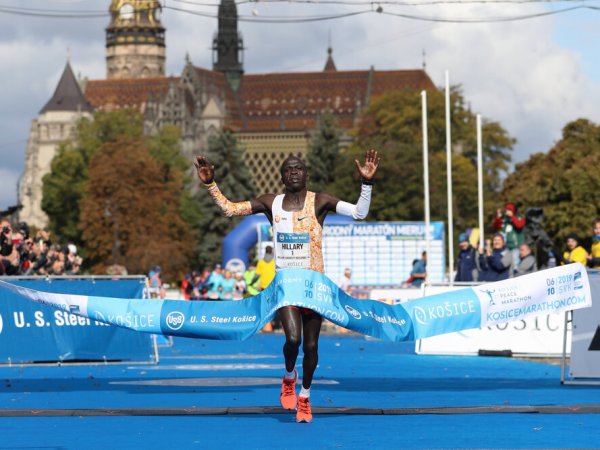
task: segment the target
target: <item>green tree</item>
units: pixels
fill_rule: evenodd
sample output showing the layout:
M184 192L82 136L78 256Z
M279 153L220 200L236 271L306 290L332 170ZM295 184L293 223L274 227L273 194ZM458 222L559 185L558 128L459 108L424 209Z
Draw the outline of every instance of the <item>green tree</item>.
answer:
M215 179L222 193L233 202L250 200L255 197L255 188L249 172L243 160L242 152L232 131L226 129L219 133L210 137L206 154L209 160L215 167ZM198 252L198 262L201 267L220 261L221 255L222 240L239 222L242 218L225 218L205 189L201 188L196 197L202 212L202 216L199 222L199 227L201 231Z
M123 137L138 138L142 135L142 117L137 111L127 110L118 110L110 112L99 111L95 113L92 119L82 118L77 125L72 139L61 144L51 163L51 170L43 179L43 190L42 208L49 217L49 228L52 233L64 239L72 240L81 245L81 232L78 227L80 214L80 206L83 198L88 177L88 167L90 160L97 148L106 143L115 142Z
M340 152L340 132L336 125L334 118L330 109L326 109L320 116L316 133L311 142L307 157L308 172L310 175L308 182L311 190L316 192L323 191L333 181L336 166Z
M80 227L88 258L94 272L103 273L108 265L117 264L125 266L130 273L145 274L151 266L158 264L162 266L166 277L173 278L188 268L191 249L191 229L178 212L180 195L183 185L181 177L175 176L168 180L164 180L164 165L151 155L142 138L132 139L124 137L115 141L105 143L94 152L89 165L89 180L86 186L86 194L81 204Z
M422 130L421 103L419 92L411 90L386 93L375 99L365 112L354 132L355 141L344 153L337 166L334 181L327 188L342 198L354 198L357 194L357 178L353 159L362 159L365 151L372 147L380 152L382 162L376 178L377 187L374 191L370 216L374 220L424 220L423 192ZM454 146L452 166L455 228L460 230L477 224L476 118L465 105L465 101L459 89L453 88L451 94L452 139ZM428 91L428 122L431 210L432 220L444 220L447 216L446 166L445 150L446 144L444 95L440 90ZM483 121L484 186L486 203L493 205L496 199L502 176L506 171L511 160L510 152L515 142L497 122Z
M193 199L189 189L182 187L190 184L191 178L185 175L191 164L180 153L180 131L178 127L165 124L157 134L143 137L143 119L138 111L125 109L107 112L98 110L91 119L84 118L77 124L73 138L61 144L58 151L51 164L51 172L44 177L42 207L49 217L49 229L61 238L75 241L79 245L83 244L79 225L81 213L81 203L84 198L88 181L88 166L97 149L108 143L114 143L129 139L134 140L143 139L150 155L160 164L159 178L164 184L173 183L181 187L178 203L178 214L192 226L197 228L201 213L198 205ZM192 236L191 246L194 246L197 239L198 229Z
M600 185L600 126L586 119L580 119L569 123L563 128L562 137L547 153L536 153L523 163L517 164L513 173L505 180L501 195L503 200L515 202L525 207L532 206L544 207L545 219L543 225L558 248L564 246L566 235L571 232L577 232L581 238L590 234L591 222L594 218L600 216L600 204L598 200Z

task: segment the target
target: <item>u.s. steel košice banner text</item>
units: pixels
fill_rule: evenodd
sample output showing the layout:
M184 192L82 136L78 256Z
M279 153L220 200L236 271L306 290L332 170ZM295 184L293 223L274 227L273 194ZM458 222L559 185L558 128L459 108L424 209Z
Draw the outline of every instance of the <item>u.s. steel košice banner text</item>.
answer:
M215 302L209 301L149 300L98 297L40 292L0 281L0 289L8 289L16 296L99 321L143 332L208 339L246 339L262 328L280 307L291 305L311 309L338 325L374 337L395 341L415 340L441 334L517 320L531 316L587 307L591 305L591 292L585 268L577 263L542 271L524 276L416 299L402 304L390 305L375 301L352 298L321 273L300 269L280 270L268 288L257 295L243 300Z

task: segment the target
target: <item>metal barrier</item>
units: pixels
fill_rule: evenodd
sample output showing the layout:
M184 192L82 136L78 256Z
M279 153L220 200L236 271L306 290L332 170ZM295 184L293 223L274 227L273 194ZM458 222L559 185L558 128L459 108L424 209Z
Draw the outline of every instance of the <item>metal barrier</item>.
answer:
M588 274L592 295L592 307L581 310L566 312L564 318L564 323L572 324L572 337L570 345L567 341L567 334L564 335L561 365L561 383L576 385L600 385L600 270L594 269L588 269ZM567 347L570 347L569 380L566 376L567 360Z

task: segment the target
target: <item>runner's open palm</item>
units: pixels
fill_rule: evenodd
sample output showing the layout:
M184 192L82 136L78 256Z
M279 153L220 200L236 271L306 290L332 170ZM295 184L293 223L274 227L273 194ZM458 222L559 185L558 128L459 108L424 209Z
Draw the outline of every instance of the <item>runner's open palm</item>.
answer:
M373 179L377 170L380 160L378 156L378 152L376 150L372 149L366 152L364 164L361 165L358 160L355 160L356 167L361 177L362 178L369 181Z
M214 178L214 166L210 164L210 163L204 154L196 157L196 161L194 164L197 170L197 174L199 179L205 184L209 184L213 182Z

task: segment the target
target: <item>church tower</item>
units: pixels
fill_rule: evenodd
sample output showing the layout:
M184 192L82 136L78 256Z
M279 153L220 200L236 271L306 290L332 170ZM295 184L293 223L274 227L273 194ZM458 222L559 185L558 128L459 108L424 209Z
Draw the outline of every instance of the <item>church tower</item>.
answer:
M48 218L41 208L42 202L42 179L51 169L51 163L60 144L71 137L77 122L84 117L90 118L94 110L83 94L81 89L69 63L67 62L54 94L41 110L38 117L32 121L31 128L26 150L26 158L24 172L19 185L19 204L23 206L18 216L20 220L39 228L44 228L47 224Z
M233 90L237 91L240 83L243 72L243 40L238 30L238 21L237 8L234 0L221 0L218 10L218 30L213 40L213 70L224 73L227 80Z
M157 77L165 76L165 30L161 23L160 18L162 8L158 0L112 0L110 7L111 21L106 30L106 47L107 79L114 79Z

